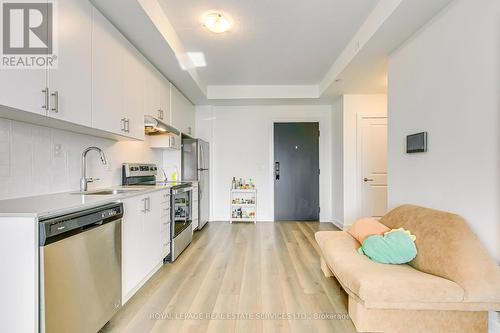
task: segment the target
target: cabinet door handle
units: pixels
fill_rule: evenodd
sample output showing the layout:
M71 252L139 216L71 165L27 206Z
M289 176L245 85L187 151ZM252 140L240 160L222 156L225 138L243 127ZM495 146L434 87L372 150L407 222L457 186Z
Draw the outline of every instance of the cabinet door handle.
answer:
M42 92L44 95L44 105L42 105L42 108L46 110L50 109L49 108L49 90L47 86L46 88L42 90Z
M126 128L125 130L128 134L130 131L130 121L127 117L125 120L125 124Z
M152 211L151 210L151 204L150 197L148 197L145 199L147 203L146 210L148 212Z
M58 113L59 111L59 105L58 100L59 98L58 91L55 91L51 93L51 95L54 99L54 105L51 109L52 112Z

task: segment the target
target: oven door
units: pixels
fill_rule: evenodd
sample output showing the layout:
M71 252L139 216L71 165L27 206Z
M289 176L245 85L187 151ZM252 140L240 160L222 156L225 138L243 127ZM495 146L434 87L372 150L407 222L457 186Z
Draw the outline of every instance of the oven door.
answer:
M191 204L192 194L192 187L188 186L184 187L178 188L172 190L171 201L172 199L171 207L172 219L172 238L176 237L180 234L191 224L192 220L191 213L192 215L192 208Z

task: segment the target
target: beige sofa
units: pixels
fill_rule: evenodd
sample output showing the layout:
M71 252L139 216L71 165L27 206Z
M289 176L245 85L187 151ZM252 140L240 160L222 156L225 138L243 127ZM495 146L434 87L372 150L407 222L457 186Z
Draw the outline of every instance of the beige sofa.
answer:
M349 295L349 314L359 332L413 332L417 333L446 332L486 333L488 324L488 310L500 311L500 268L487 254L477 238L462 218L456 215L420 207L407 205L395 209L382 218L381 222L391 228L404 228L410 230L416 237L417 257L407 265L390 265L378 264L357 253L360 244L345 231L318 231L315 236L322 253L321 267L325 275L329 277L334 275Z

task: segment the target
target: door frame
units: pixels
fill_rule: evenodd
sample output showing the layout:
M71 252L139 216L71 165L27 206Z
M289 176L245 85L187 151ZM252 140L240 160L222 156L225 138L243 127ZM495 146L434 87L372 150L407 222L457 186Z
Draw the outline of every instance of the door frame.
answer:
M356 121L356 178L357 176L356 185L356 205L357 215L362 218L363 210L362 202L363 198L363 172L362 143L361 131L363 119L384 119L388 120L388 116L368 116L358 113Z
M276 222L275 218L274 187L274 123L318 123L318 126L320 133L319 141L318 164L321 171L321 166L322 152L321 148L322 144L322 140L324 140L324 135L322 134L325 129L323 127L324 125L319 117L313 117L309 118L303 117L294 117L288 118L272 118L270 124L270 141L269 156L270 154L269 167L270 172L269 174L270 196L272 203L271 207L272 217L272 222ZM321 175L322 174L318 175L319 183L319 203L320 207L322 207L321 203L323 198L321 194ZM322 208L319 214L319 221L321 222L324 215L324 211L327 208ZM331 185L329 190L331 193Z

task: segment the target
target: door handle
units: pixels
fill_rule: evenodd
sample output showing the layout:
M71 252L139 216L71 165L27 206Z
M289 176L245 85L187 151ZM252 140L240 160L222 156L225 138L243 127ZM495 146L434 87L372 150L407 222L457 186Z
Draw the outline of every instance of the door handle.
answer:
M150 212L151 210L151 198L149 197L147 197L147 211Z
M366 178L366 177L362 180L365 182L373 182L374 180L375 179Z
M280 162L275 162L275 179L278 180L280 179Z
M59 105L58 100L59 98L58 91L55 91L51 93L51 95L54 99L54 105L51 109L52 112L58 113L59 111Z

